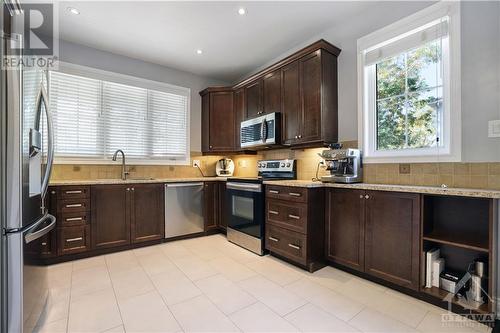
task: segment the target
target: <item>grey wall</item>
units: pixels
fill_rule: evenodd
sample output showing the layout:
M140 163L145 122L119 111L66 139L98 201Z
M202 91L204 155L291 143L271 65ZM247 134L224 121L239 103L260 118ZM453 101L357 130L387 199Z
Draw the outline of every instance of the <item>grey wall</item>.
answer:
M461 40L462 48L462 138L463 144L462 155L463 161L500 161L500 138L493 139L487 138L487 121L500 118L500 2L467 2L462 4ZM311 39L302 42L292 49L280 55L254 71L262 69L282 58L315 41L322 38L341 48L342 52L339 57L339 136L342 141L357 140L357 60L356 55L357 39L426 7L433 2L381 2L377 8L354 17L350 17Z
M189 88L191 89L191 110L190 133L191 151L201 151L201 99L198 92L209 86L220 85L226 85L226 83L170 68L115 54L95 49L66 41L60 41L60 58L62 61L80 65L137 77L157 81Z

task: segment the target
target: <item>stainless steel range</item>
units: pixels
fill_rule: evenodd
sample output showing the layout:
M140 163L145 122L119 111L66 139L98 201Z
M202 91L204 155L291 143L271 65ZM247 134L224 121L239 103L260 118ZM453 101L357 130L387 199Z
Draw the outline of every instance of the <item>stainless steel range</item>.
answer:
M227 239L232 242L253 252L260 255L264 255L264 244L265 200L263 180L277 180L296 179L296 160L286 160L266 160L258 161L257 165L258 171L258 177L244 178L229 178L226 185L226 217L228 222L227 233Z

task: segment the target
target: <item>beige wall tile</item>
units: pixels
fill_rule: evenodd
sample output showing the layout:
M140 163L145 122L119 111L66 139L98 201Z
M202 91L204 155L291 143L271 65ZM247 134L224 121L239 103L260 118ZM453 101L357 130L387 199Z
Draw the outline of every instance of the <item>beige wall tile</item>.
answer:
M455 164L454 165L454 174L457 175L470 175L470 164L466 163L457 163Z
M470 174L473 175L477 176L482 175L488 175L488 164L486 163L471 163L470 166Z
M452 163L439 163L438 166L438 170L439 174L445 174L452 175L454 170L454 164Z

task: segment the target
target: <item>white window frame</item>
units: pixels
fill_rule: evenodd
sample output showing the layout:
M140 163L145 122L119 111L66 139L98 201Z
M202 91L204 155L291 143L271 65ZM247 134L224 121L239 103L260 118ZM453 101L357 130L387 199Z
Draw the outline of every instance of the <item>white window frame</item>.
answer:
M176 93L187 96L187 151L185 159L143 159L127 158L127 152L124 151L126 156L127 164L136 165L190 165L190 142L191 102L191 89L183 87L127 75L74 64L60 61L57 72L100 80L113 82L168 93ZM118 163L111 160L80 157L56 157L54 159L54 164L86 164L109 165Z
M407 163L430 162L461 162L461 120L460 27L460 2L440 2L359 39L357 43L358 102L358 145L363 151L364 163L392 163L403 162ZM443 132L440 137L443 146L439 147L414 149L382 150L376 150L376 117L375 66L365 66L365 60L364 53L369 49L424 26L443 17L448 17L448 43L443 43L443 100L444 104L443 125Z

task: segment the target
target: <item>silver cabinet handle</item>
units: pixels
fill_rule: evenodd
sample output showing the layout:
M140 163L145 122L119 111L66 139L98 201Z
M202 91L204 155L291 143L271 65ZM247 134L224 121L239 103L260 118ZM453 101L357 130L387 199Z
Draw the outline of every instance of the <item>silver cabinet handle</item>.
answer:
M69 242L74 242L83 240L83 237L76 237L78 238L74 238L66 239L66 242L71 243Z
M268 239L275 242L279 242L279 239L269 236Z
M303 137L300 135L298 135L299 140L301 138Z
M126 188L126 191L130 191L130 188Z
M363 195L359 195L360 199L363 199L365 197Z
M269 190L269 193L275 194L279 194L279 191L275 190Z
M135 188L131 188L132 191L135 191Z
M48 244L46 242L42 242L42 246L46 246Z
M288 217L294 219L299 220L300 218L301 217L296 215L290 214L289 213Z
M83 192L80 190L72 190L68 191L65 191L66 194L80 194Z
M296 134L295 139L298 139L298 136Z
M56 194L56 191L51 191L51 194L54 195Z
M288 246L294 249L299 250L301 249L301 247L290 243L289 242Z
M371 197L369 195L365 195L365 199L369 199Z
M82 204L70 204L66 205L66 208L71 208L82 207Z
M289 195L292 196L299 197L302 195L300 193L290 192Z
M273 210L269 210L270 215L271 214L278 215L280 214L278 212Z
M84 219L81 217L76 217L72 218L66 218L66 221L81 221Z

